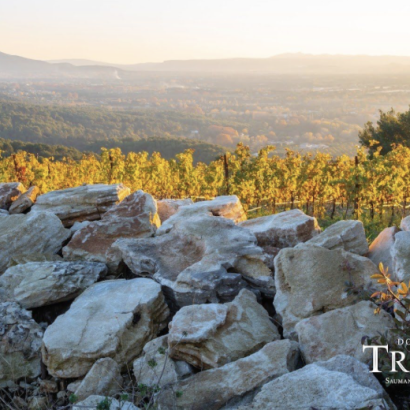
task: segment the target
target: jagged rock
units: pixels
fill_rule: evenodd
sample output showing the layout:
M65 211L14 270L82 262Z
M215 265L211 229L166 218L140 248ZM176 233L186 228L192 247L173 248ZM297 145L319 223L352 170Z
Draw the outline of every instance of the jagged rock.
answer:
M16 199L11 205L9 209L10 214L17 214L25 212L33 206L39 193L40 193L40 189L36 186L32 186L25 192Z
M168 199L160 200L157 202L158 210L158 214L160 219L162 223L164 222L177 212L181 206L185 206L192 205L193 201L189 198L188 199L180 200L176 200Z
M92 410L97 410L102 408L101 405L99 406L100 403L108 402L110 407L103 407L104 409L111 410L138 410L140 409L130 402L124 401L119 401L113 398L108 398L104 396L92 395L86 399L73 405L73 410L85 410L83 409Z
M221 217L203 216L197 216L178 221L170 233L153 238L139 239L120 239L112 246L121 252L123 260L133 273L139 276L147 276L153 278L161 284L167 297L178 306L233 300L240 290L248 285L244 278L263 283L267 292L271 292L274 287L273 277L269 269L264 263L265 258L261 248L256 246L256 238L249 230L236 226L233 221Z
M30 253L26 254L14 254L10 259L8 264L8 268L18 265L33 262L56 262L64 260L62 257L56 254L48 253Z
M218 216L233 220L236 223L246 220L246 214L244 211L241 203L237 196L220 196L210 201L203 201L190 205L179 207L178 211L164 222L157 232L158 236L170 232L174 225L179 222L195 216Z
M120 366L124 366L140 354L145 344L156 336L159 331L165 327L165 321L169 314L160 286L154 281L143 278L129 280L118 280L104 281L93 285L80 295L73 303L66 313L58 317L54 323L48 327L44 335L42 349L43 362L47 365L49 373L56 377L67 378L81 377L87 373L98 359L109 357L116 361Z
M408 283L410 279L410 231L402 231L395 234L394 243L391 249L391 254L393 265L393 271L395 275L395 279L399 281L404 281Z
M79 230L86 227L87 226L92 222L90 221L84 221L80 222L75 222L70 228L70 230L73 234Z
M376 266L379 266L379 263L383 263L383 265L391 274L393 271L393 262L391 253L394 243L395 239L395 235L400 231L397 227L391 227L383 230L372 243L369 248L368 258L374 262Z
M157 386L162 387L166 385L175 383L193 374L193 369L187 362L174 360L169 356L168 345L168 336L162 336L147 343L144 347L143 352L143 356L135 360L133 364L134 375L138 384L143 384L147 386Z
M338 356L326 362L318 362L308 365L303 368L284 375L264 385L249 406L239 407L239 410L275 410L292 409L309 410L313 409L342 410L376 409L375 405L385 405L378 410L385 409L393 410L395 407L377 380L369 370L367 366L353 358L348 356Z
M120 391L121 391L123 382L120 371L120 367L112 358L103 358L96 361L92 367L76 390L74 395L81 401L93 395L100 395L106 397L113 396Z
M332 310L353 304L356 297L352 294L348 295L346 291L346 282L353 282L354 286L358 287L366 285L370 282L370 276L377 271L376 266L367 258L338 249L331 250L315 245L301 244L294 248L282 249L275 259L275 274L276 294L274 300L274 305L277 312L282 318L282 322L285 337L296 338L294 327L300 320Z
M355 305L333 310L323 314L300 321L295 327L297 333L301 351L305 361L307 364L317 361L324 361L341 354L351 356L363 362L368 362L371 358L372 353L368 349L364 354L363 352L361 340L363 336L367 336L371 337L383 334L386 330L394 327L393 318L386 311L381 311L379 315L375 315L374 312L376 305L369 301L361 301Z
M34 214L30 213L26 215L11 215L6 218L0 218L0 274L5 271L11 259L16 255L26 255L36 253L56 253L61 250L63 243L70 237L70 231L65 229L58 218L55 215L45 212Z
M21 194L27 191L22 184L18 182L13 182L11 183L0 183L0 209L9 210L9 209L13 202L17 200Z
M41 363L40 350L43 332L40 326L32 319L31 312L27 311L14 302L0 303L0 388L4 387L8 381L16 381L21 378L29 379L38 377L41 372Z
M201 372L160 391L156 401L159 410L173 409L178 410L186 409L195 410L218 410L232 401L252 392L260 386L271 380L293 371L296 367L299 356L297 343L285 339L267 344L259 351L247 357L225 365L221 367ZM181 392L181 395L175 395L175 392Z
M407 216L401 220L400 229L404 231L410 231L410 216Z
M91 221L100 219L102 214L108 211L113 205L117 204L130 194L130 189L121 184L108 185L102 184L97 184L93 185L85 185L73 188L53 191L43 195L38 196L35 204L31 209L32 213L45 211L53 213L59 217L65 227L70 227L77 221L81 222L87 220Z
M294 247L299 243L307 241L319 234L321 230L317 222L316 218L308 216L298 209L288 211L263 217L257 218L242 222L238 225L252 231L257 238L258 246L269 246L279 248Z
M100 278L105 276L107 272L105 264L90 262L73 262L61 261L59 262L31 262L15 266L8 269L0 278L0 293L3 290L7 300L15 300L21 304L24 308L29 309L73 299L90 286Z
M69 243L63 250L64 257L73 260L86 260L106 263L112 273L117 273L122 258L119 251L112 248L112 244L119 238L129 238L150 237L154 235L157 228L160 224L156 203L152 196L141 191L137 191L126 198L117 206L112 208L102 216L102 220L89 223L84 228L77 230Z
M255 296L251 291L244 289L239 294L232 302L225 304L208 304L187 306L178 311L169 325L168 343L171 358L182 360L200 369L207 369L221 366L244 357L257 351L267 343L280 339L280 335L276 327L270 320L268 313L257 301Z
M369 249L364 229L362 222L354 220L346 220L337 222L324 230L321 234L308 241L307 244L318 245L331 250L338 249L343 249L346 251L360 255L364 255L368 253Z

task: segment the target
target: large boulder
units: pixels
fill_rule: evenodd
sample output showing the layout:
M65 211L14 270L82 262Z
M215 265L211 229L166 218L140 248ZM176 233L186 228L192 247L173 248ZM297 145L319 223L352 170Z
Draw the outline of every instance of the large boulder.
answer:
M404 231L410 231L410 216L407 216L401 220L400 229Z
M26 191L25 187L19 182L14 182L10 183L0 183L0 209L7 210L9 209L13 202L17 200L20 196L22 194Z
M16 381L21 378L32 379L38 377L41 372L41 356L40 351L43 334L41 327L32 319L31 312L27 311L14 302L0 303L0 388L4 387L8 381Z
M354 305L333 310L323 314L302 320L296 325L295 329L297 333L301 351L304 359L307 364L318 361L324 361L341 354L352 356L361 361L368 362L371 358L372 353L369 348L366 352L363 352L361 340L363 336L367 336L371 337L383 334L386 330L394 327L393 317L383 310L378 316L373 313L377 306L369 301L362 301Z
M147 342L156 337L157 333L166 326L165 322L169 313L162 294L160 285L150 279L140 278L131 280L116 280L100 282L90 287L77 298L66 313L58 317L54 323L47 328L43 340L42 351L43 361L47 365L49 373L56 377L67 378L81 377L87 373L98 359L109 357L116 361L120 366L124 366L139 355Z
M32 186L25 192L16 199L11 205L9 209L10 214L17 214L22 213L30 209L34 204L38 195L39 195L40 189L36 186Z
M282 249L275 259L275 274L276 294L274 300L274 305L277 312L282 318L282 322L285 337L296 338L294 327L300 320L332 310L353 304L356 299L356 295L347 293L347 282L353 283L355 287L365 286L371 281L369 277L377 271L376 266L367 258L339 249L331 250L315 245L303 244L293 248Z
M122 390L123 379L120 372L121 368L112 358L103 358L96 361L90 370L77 388L74 393L78 400L83 400L93 395L101 395L107 397L113 396Z
M273 292L274 286L273 278L270 269L264 264L265 258L261 248L256 245L256 238L249 230L236 226L233 221L223 218L204 215L183 219L177 222L170 233L153 238L139 239L119 239L113 247L119 249L125 263L135 275L151 277L162 285L166 295L177 307L210 302L230 301L238 294L240 289L249 285L246 279L269 292Z
M391 249L391 254L393 266L393 271L395 275L395 279L399 281L404 281L408 283L410 279L410 231L402 231L395 234L395 238L394 243Z
M183 360L196 367L202 369L215 368L244 357L257 351L267 343L280 339L280 335L276 327L270 320L268 313L257 301L255 296L251 291L244 289L239 294L232 302L225 304L208 304L187 306L178 311L169 325L168 343L170 350L170 356L175 359Z
M168 199L160 200L157 202L158 210L158 214L161 221L163 223L178 211L180 207L185 206L192 205L193 201L189 198L188 199L178 200Z
M57 262L31 262L24 264L17 265L8 269L0 278L0 299L2 294L8 300L14 300L20 303L20 305L27 309L48 305L73 299L90 286L100 278L105 276L107 272L106 266L100 263L86 262L75 262L59 261Z
M297 343L287 340L281 340L267 344L259 351L247 357L214 369L204 371L161 390L158 394L156 402L159 410L173 409L178 410L188 409L193 410L216 410L237 400L241 400L246 394L251 394L256 389L271 380L293 371L296 367L299 357Z
M178 211L164 222L158 230L157 235L161 235L170 232L171 230L177 222L182 221L195 216L218 216L233 220L236 223L246 220L246 214L238 197L236 196L220 196L210 201L203 201L188 205L179 207Z
M134 375L137 383L152 387L156 386L161 387L166 385L175 383L193 374L193 368L187 362L175 360L169 357L168 340L168 336L162 336L147 343L144 347L142 356L134 361L133 366Z
M0 274L4 272L13 256L18 254L21 255L37 253L42 254L50 253L54 254L60 251L64 243L70 236L70 231L64 228L61 222L55 215L45 212L34 214L30 213L26 215L11 215L4 218L0 218Z
M298 209L291 210L268 216L253 219L242 222L238 225L252 231L256 235L259 246L269 246L279 248L293 247L302 242L305 242L318 235L321 230L317 222L316 218L308 216Z
M319 362L308 365L303 368L284 375L264 385L251 404L247 406L239 407L240 410L278 410L289 409L308 410L317 409L336 410L385 409L394 410L395 407L375 377L364 364L349 356L338 356L326 362Z
M30 211L35 213L45 211L53 213L59 217L63 223L65 227L70 227L77 221L82 221L87 220L91 221L100 219L102 214L108 211L113 205L117 204L130 194L130 189L122 184L107 185L103 184L97 184L93 185L87 185L61 190L52 191L38 197L35 204Z
M377 267L381 262L385 268L389 268L388 269L391 274L393 271L393 262L391 254L395 239L395 235L400 231L397 227L390 227L384 229L371 244L369 248L369 252L368 256L375 264Z
M152 196L141 191L138 191L126 197L119 205L113 207L103 215L101 221L96 221L89 223L84 227L76 231L68 245L63 250L64 257L71 260L86 260L106 263L113 274L118 271L122 258L119 251L112 248L112 244L119 238L131 238L150 237L154 235L157 228L160 224L156 203Z
M362 222L354 220L338 221L326 229L319 235L313 238L309 241L307 243L321 246L331 250L336 249L341 249L360 255L364 255L368 253L369 249L364 228Z

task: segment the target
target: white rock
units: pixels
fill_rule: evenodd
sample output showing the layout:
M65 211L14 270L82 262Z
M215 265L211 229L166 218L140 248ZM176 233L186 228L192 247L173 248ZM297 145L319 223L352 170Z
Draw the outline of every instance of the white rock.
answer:
M100 263L86 262L72 262L62 261L60 262L32 262L15 266L8 269L0 278L0 293L2 289L8 300L14 300L20 303L24 308L29 309L73 299L90 286L100 278L105 276L107 272L106 266Z
M383 263L384 268L388 268L389 273L393 273L393 262L391 253L394 243L395 239L395 235L399 232L399 229L395 227L391 227L383 230L372 243L369 248L369 252L368 256L375 264L378 267L380 263Z
M37 198L36 202L30 211L35 213L45 211L53 213L59 217L63 223L65 227L70 227L77 221L81 222L87 220L91 221L100 219L102 214L108 211L114 205L120 202L130 194L130 189L121 184L108 185L102 184L97 184L93 185L87 185L61 190L52 191Z
M143 356L134 361L133 366L134 374L137 384L143 384L147 386L157 386L162 387L166 385L176 383L176 382L193 374L193 369L188 363L181 361L176 361L169 357L168 340L168 336L162 336L151 341L146 344L143 350Z
M165 221L157 231L157 235L162 235L169 232L177 222L182 221L195 216L220 216L232 220L236 223L246 220L246 216L241 203L237 196L220 196L210 201L203 201L190 205L184 206L180 206L177 212Z
M300 320L332 310L353 304L357 298L354 294L348 295L346 291L346 282L352 282L356 286L363 286L371 282L370 276L376 272L377 268L369 259L340 249L331 250L315 245L301 244L294 248L282 249L275 259L275 282L277 292L274 299L274 305L277 312L282 318L285 337L296 338L294 327Z
M116 394L121 391L123 382L120 371L120 367L112 358L104 358L96 361L90 370L77 388L74 393L78 400L83 400L93 395L100 395L106 397L114 396Z
M47 365L49 373L56 377L67 378L81 377L87 373L98 359L109 357L116 361L120 366L124 366L140 354L145 344L156 336L159 331L165 327L165 321L169 314L168 308L165 304L160 285L150 279L140 278L131 280L118 280L106 281L95 284L89 288L76 299L66 313L58 317L54 323L47 328L43 340L42 352L43 362Z
M340 249L360 255L364 255L368 253L369 249L363 225L361 221L351 220L337 222L326 229L319 235L307 242L307 244L312 244L321 246L331 250L336 249Z
M363 362L368 363L372 357L372 353L368 349L364 354L363 352L361 340L363 336L373 337L383 333L388 329L393 328L394 324L392 316L382 310L378 316L373 313L377 306L369 301L361 301L355 305L333 310L326 313L303 320L298 323L295 328L297 333L300 347L304 359L307 364L317 361L324 361L341 354L351 356Z
M391 249L391 255L393 263L393 271L395 275L394 279L408 283L410 279L410 231L402 231L395 234L395 240L393 245Z
M160 200L157 202L158 210L158 214L160 219L162 223L164 222L177 212L178 210L181 206L185 206L192 205L193 201L189 198L188 199L178 200L168 199Z
M178 221L170 233L153 238L141 239L121 239L115 242L114 247L119 250L125 263L135 275L151 277L162 285L167 297L179 307L188 305L232 300L243 287L253 286L252 282L257 282L259 287L263 287L264 291L273 293L274 283L271 272L264 262L266 258L261 248L256 245L256 238L249 230L236 226L233 221L221 217L205 216L197 216Z
M27 191L22 184L18 182L12 182L10 183L0 183L0 209L7 210L9 209L13 202L17 200L21 194Z
M60 221L55 215L44 212L34 214L20 215L11 215L5 218L0 218L0 273L3 273L7 268L11 258L15 255L26 255L35 253L44 254L49 253L54 254L61 250L63 243L70 237L70 231L64 228Z
M252 231L257 238L259 246L270 246L280 248L293 247L302 242L305 242L318 235L321 230L317 222L316 218L308 216L298 209L288 211L263 217L253 219L242 222L239 225Z
M5 387L8 381L16 381L21 378L33 379L39 376L41 372L41 361L40 350L43 332L40 326L32 319L31 312L24 310L15 302L0 303L0 388Z
M244 289L239 294L234 301L224 305L212 304L186 306L177 312L169 326L168 342L172 358L182 360L196 367L203 369L218 367L246 356L258 350L267 343L280 339L280 335L275 325L271 322L267 311L256 301L256 297L251 291Z
M400 225L400 229L404 231L410 231L410 216L406 216L408 217L403 218Z
M308 365L303 368L284 375L264 385L253 401L251 405L242 407L237 410L277 410L292 409L308 410L315 409L338 410L355 410L371 408L377 408L372 406L382 404L386 407L379 407L379 410L383 408L393 410L395 407L377 380L369 370L367 366L348 356L338 356L326 362L319 362Z
M119 238L129 238L152 237L160 223L157 213L157 209L156 202L151 195L147 194L142 191L137 191L126 198L118 205L113 207L102 216L102 220L89 223L84 227L76 231L68 245L63 250L64 257L71 260L85 260L106 263L111 273L117 273L119 269L122 258L119 251L112 248L112 244Z
M161 390L158 394L156 402L159 410L179 409L202 410L217 410L251 392L271 380L293 371L298 361L299 356L297 343L286 340L280 340L265 345L262 349L247 357L217 368L200 372L189 378ZM181 392L180 396L174 393Z

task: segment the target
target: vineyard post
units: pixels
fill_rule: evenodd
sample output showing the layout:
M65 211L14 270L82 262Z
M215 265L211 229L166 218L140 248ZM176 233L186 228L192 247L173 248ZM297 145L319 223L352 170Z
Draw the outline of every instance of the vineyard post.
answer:
M223 158L224 164L224 174L226 190L226 195L229 195L230 191L229 180L229 167L227 158L227 154L224 154Z
M355 188L354 208L354 219L359 219L359 212L360 214L359 207L359 191L360 187L358 173L359 159L357 155L355 157L355 181L356 179Z

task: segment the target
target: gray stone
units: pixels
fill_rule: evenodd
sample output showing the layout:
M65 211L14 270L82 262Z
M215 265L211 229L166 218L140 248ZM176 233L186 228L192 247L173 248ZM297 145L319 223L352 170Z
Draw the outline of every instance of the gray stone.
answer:
M393 271L395 275L394 279L396 279L401 282L401 281L405 281L407 284L410 280L410 231L402 231L395 234L395 240L393 245L391 249L391 254L393 266Z
M34 214L20 215L11 215L5 218L0 218L0 273L3 273L7 268L11 259L16 255L27 255L35 253L45 254L50 253L54 254L60 251L64 242L70 237L70 231L65 229L58 218L55 215L45 212Z
M27 191L22 184L18 182L11 182L9 183L0 183L0 209L9 210L9 209L13 202L17 200L21 194Z
M369 248L369 252L368 256L371 261L378 267L381 262L385 268L388 268L389 273L393 273L393 262L391 253L394 243L395 239L395 235L400 231L397 227L390 227L383 230L372 243Z
M86 399L75 404L72 409L75 410L96 410L102 407L98 407L99 404L103 402L108 402L110 405L109 410L138 410L140 409L130 402L126 401L119 401L113 398L108 398L104 396L92 395Z
M32 186L25 192L16 199L11 205L9 209L10 214L17 214L22 213L30 209L34 204L38 195L39 195L40 189L36 186Z
M33 213L46 211L53 213L59 217L65 227L70 227L77 221L81 222L87 220L91 221L100 219L102 214L108 211L113 205L117 204L130 194L130 189L121 184L108 185L102 184L96 184L94 185L85 185L77 187L54 191L38 196L35 204L30 211Z
M160 200L157 202L158 210L158 214L160 219L162 223L164 222L177 212L181 206L185 206L192 205L193 201L189 198L188 199L178 200L168 199Z
M275 325L271 322L267 311L256 301L256 297L251 291L244 289L239 294L234 301L226 304L208 304L187 306L178 311L169 325L168 341L171 358L182 360L200 369L207 369L221 366L249 355L260 349L267 343L280 339L280 335Z
M110 357L117 362L120 366L124 366L138 356L146 343L156 337L157 333L166 326L165 322L169 313L162 294L160 285L150 279L140 278L131 280L114 280L97 283L90 287L77 298L66 313L58 317L53 324L48 327L44 335L42 350L43 362L47 365L49 373L55 377L66 378L72 378L84 376L98 359Z
M105 276L107 272L106 266L100 263L86 262L72 262L62 261L60 262L32 262L15 266L8 269L0 278L0 294L3 290L5 297L9 300L14 300L20 303L20 305L27 309L48 305L73 299L90 286L100 278Z
M293 247L302 242L305 242L318 235L321 230L317 222L316 218L308 216L298 209L288 211L245 221L240 223L239 226L251 230L257 238L259 246L269 246L279 248Z

